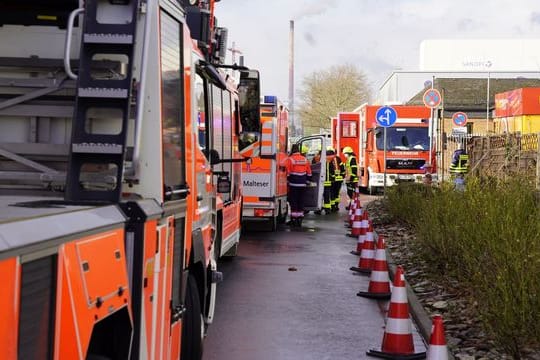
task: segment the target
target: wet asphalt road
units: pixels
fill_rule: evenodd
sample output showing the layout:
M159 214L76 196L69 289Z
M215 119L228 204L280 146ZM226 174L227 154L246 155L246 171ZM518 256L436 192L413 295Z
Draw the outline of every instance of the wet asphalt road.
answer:
M355 239L345 236L347 230L344 226L345 210L338 214L324 215L308 214L301 230L291 229L284 224L276 233L251 231L244 234L241 240L238 256L234 259L220 262L219 269L223 272L224 280L218 287L215 321L210 327L205 343L204 360L262 360L325 359L339 360L367 359L366 351L372 348L380 349L384 330L384 320L388 302L370 300L356 296L356 292L367 290L370 277L352 273L348 268L357 265L358 257L348 253L355 248ZM419 351L425 351L424 344L415 331L415 348Z

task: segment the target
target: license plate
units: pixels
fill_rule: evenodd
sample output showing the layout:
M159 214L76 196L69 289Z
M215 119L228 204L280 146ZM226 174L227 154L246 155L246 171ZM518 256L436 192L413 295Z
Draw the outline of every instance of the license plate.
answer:
M405 180L409 180L413 179L413 175L405 174L398 174L398 179Z

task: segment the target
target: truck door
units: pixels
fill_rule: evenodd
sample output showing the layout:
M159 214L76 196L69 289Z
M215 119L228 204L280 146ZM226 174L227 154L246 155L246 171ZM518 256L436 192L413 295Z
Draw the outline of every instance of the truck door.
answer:
M312 177L311 185L308 186L304 194L304 210L309 211L316 211L322 209L324 184L326 169L326 151L327 141L324 135L314 135L305 137L299 139L297 143L301 152L307 159L311 163Z

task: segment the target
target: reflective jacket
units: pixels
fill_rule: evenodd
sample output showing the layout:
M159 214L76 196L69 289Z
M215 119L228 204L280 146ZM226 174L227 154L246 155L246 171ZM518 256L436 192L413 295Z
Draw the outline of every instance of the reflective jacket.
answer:
M290 186L299 187L305 187L307 182L311 177L311 167L308 161L304 156L297 152L289 156L285 161L285 169L286 167L288 181Z
M343 181L345 174L345 165L341 159L340 160L339 156L336 156L334 160L335 174L335 180L336 182L340 182Z
M336 169L334 160L327 157L326 162L326 168L324 186L331 186L333 181L335 181L335 173Z
M356 157L356 156L352 154L348 156L346 164L347 178L347 182L357 182L358 180L358 169Z

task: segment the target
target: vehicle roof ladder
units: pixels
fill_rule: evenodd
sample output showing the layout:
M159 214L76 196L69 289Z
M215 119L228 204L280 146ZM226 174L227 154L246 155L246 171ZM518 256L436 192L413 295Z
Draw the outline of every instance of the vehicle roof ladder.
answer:
M85 2L77 82L77 93L75 103L65 197L67 201L94 201L119 202L121 192L130 104L130 99L137 16L139 0L124 0L108 1L89 0ZM125 76L105 77L92 74L92 62L104 55L126 60L125 69ZM106 122L115 121L115 132L96 133L89 129L89 110L108 114ZM99 9L100 6L109 6L109 10ZM110 186L103 186L104 178L109 179L105 182ZM102 171L96 179L95 173ZM116 18L115 14L122 14ZM107 16L106 20L101 18Z

